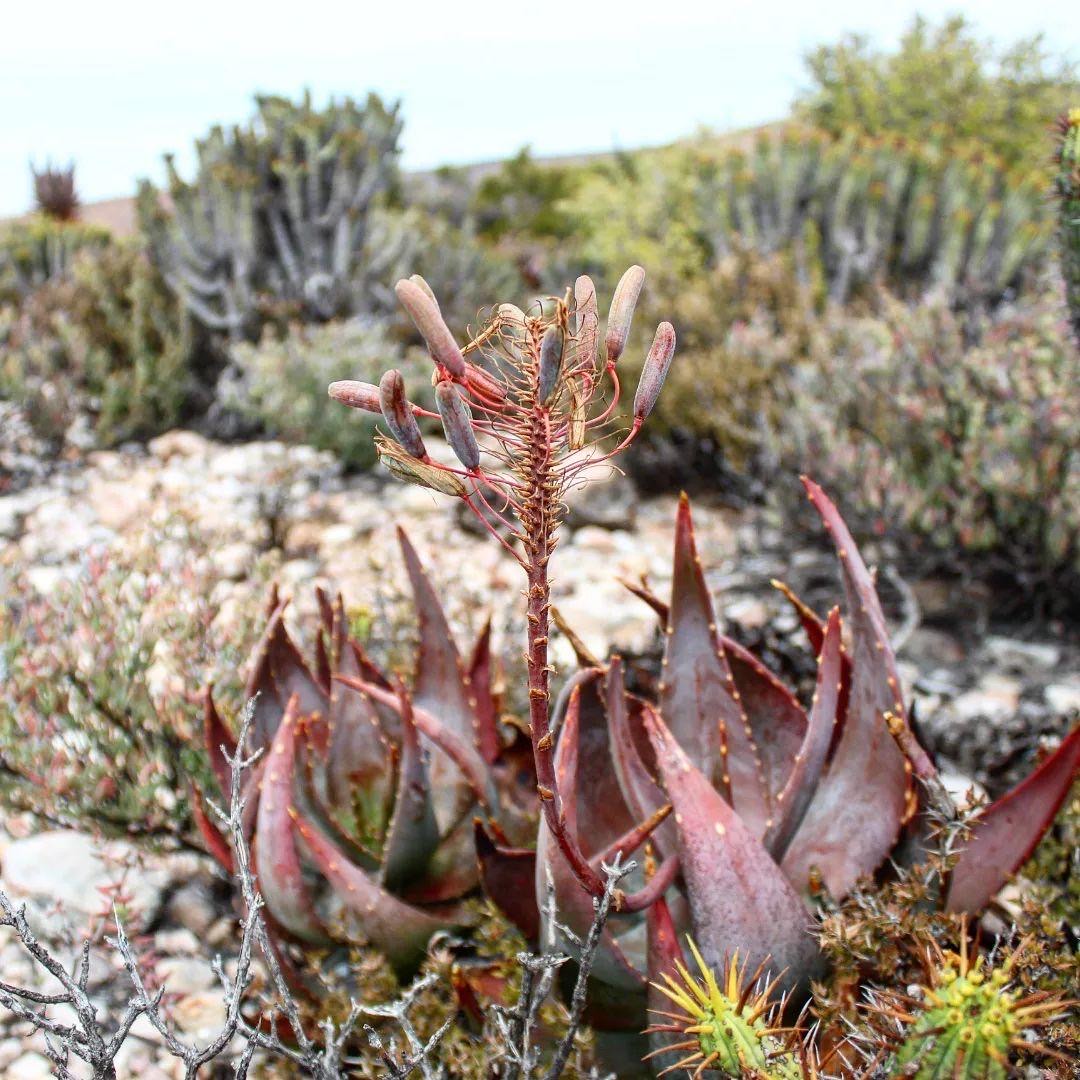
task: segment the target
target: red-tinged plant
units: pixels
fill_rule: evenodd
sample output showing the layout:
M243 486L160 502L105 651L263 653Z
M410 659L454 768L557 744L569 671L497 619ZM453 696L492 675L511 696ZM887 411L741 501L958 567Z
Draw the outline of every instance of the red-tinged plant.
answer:
M399 537L419 619L419 639L412 685L385 676L350 633L342 602L318 593L321 621L313 665L308 664L284 624L285 605L274 597L267 626L253 658L245 695L253 700L252 749L264 751L248 779L248 815L257 880L273 927L289 938L319 946L357 939L381 950L401 972L418 964L433 933L464 922L463 900L478 887L478 874L473 847L473 817L482 816L499 837L521 839L534 821L530 759L500 733L490 647L490 626L485 626L467 661L462 660L444 613L405 533ZM222 791L230 790L229 768L220 748L236 748L207 691L205 716L207 749ZM199 822L209 847L227 867L231 864L230 848L204 813Z
M615 291L600 352L597 301L592 280L582 276L564 298L538 304L527 314L507 303L497 308L481 331L462 349L444 322L435 296L420 277L399 281L395 291L424 338L435 365L437 414L407 401L397 372L387 372L377 385L352 382L332 383L328 393L341 403L367 411L380 411L392 436L376 438L381 459L394 476L461 498L526 573L529 725L545 837L550 837L580 888L580 899L588 906L605 888L598 861L585 856L569 819L555 765L555 735L551 722L548 646L550 597L548 565L563 514L563 494L581 480L583 470L614 458L633 441L655 403L675 350L675 334L670 324L661 323L640 380L630 430L612 437L620 400L619 363L645 272L635 265L624 274ZM426 451L415 417L438 417L461 468L438 463ZM676 872L671 860L652 885L637 896L620 898L623 909L644 909ZM631 837L638 846L663 815L650 814L645 822L631 826Z
M838 550L849 614L842 622L838 608L822 621L788 590L819 661L816 687L809 710L749 652L717 631L717 619L697 554L688 502L679 507L670 605L638 585L632 589L656 609L665 627L666 646L657 701L648 703L625 692L620 661L579 671L570 681L556 758L567 814L587 858L618 849L628 824L670 804L675 812L652 837L657 854L681 865L674 885L646 918L616 915L609 924L604 953L595 963L594 1025L631 1029L645 1008L647 983L683 961L679 936L691 933L709 967L719 971L736 951L751 965L764 964L797 1001L823 966L817 942L814 897L823 892L842 900L860 879L927 854L933 833L957 817L933 766L906 722L896 668L873 581L836 509L816 485L806 487ZM1031 852L1053 819L1080 767L1079 728L1018 787L976 815L962 831L938 900L947 911L979 913ZM576 934L589 909L559 853L541 833L537 864L550 866L561 916ZM485 860L485 885L498 902L510 860L523 857L493 844Z

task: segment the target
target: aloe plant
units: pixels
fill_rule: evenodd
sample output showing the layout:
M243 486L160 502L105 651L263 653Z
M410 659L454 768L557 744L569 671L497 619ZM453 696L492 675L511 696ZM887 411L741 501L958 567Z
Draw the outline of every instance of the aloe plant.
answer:
M656 401L674 354L675 329L662 322L649 352L626 427L613 430L621 399L618 367L645 272L632 266L616 287L601 349L595 290L589 279L527 313L503 304L474 338L460 347L423 279L398 282L397 293L426 341L435 367L437 413L407 401L399 374L387 371L379 383L335 382L329 395L347 406L382 415L390 434L377 440L387 470L401 479L462 499L525 572L530 739L542 815L535 853L478 831L479 860L486 891L530 936L544 927L537 896L552 883L560 921L548 928L572 956L591 922L602 887L600 864L648 845L644 868L630 895L621 895L593 965L591 1023L641 1031L649 981L674 964L677 934L690 931L708 968L721 971L735 952L797 999L823 964L816 940L813 897L825 891L838 899L893 859L920 857L935 819L956 817L931 762L910 728L886 625L869 570L834 505L809 479L806 489L836 547L844 582L846 618L835 607L824 620L789 592L818 661L817 689L808 708L752 654L721 635L696 548L689 505L684 498L677 517L671 603L635 586L661 617L667 641L658 698L648 702L626 692L618 657L605 666L590 662L569 679L553 709L551 702L549 561L556 546L564 493L589 465L610 461L636 438ZM979 911L1026 858L1055 815L1080 764L1079 728L1025 782L974 818L939 900L950 911ZM416 418L439 418L461 467L435 461L424 443Z
M251 742L263 754L249 778L248 812L257 878L273 926L286 937L321 947L356 939L377 947L403 972L419 962L433 933L463 922L462 900L477 888L478 874L473 848L473 815L483 816L499 836L519 837L531 827L533 795L530 784L521 785L521 759L498 726L499 700L494 688L489 624L485 626L467 659L462 658L431 585L407 536L399 536L420 622L415 673L411 686L382 672L350 633L343 603L319 592L321 623L313 665L307 663L284 623L286 604L273 598L267 626L252 661L246 696L255 702ZM207 751L223 792L229 791L230 777L222 746L231 754L236 747L207 690L204 702ZM204 812L198 822L210 849L227 868L233 860L228 845Z
M625 693L621 661L584 668L570 680L556 755L567 811L587 859L618 849L630 824L671 805L675 814L658 826L652 839L659 857L678 859L680 872L666 896L675 936L689 931L709 967L720 971L735 950L752 966L763 964L786 992L801 997L822 967L815 934L815 898L823 892L841 900L857 882L896 861L910 861L926 854L926 838L942 815L955 816L931 763L907 723L896 667L872 578L835 507L809 479L806 488L836 547L845 587L847 619L835 608L822 620L788 590L818 661L816 688L809 709L751 653L720 633L696 549L689 503L683 498L677 515L671 603L636 585L631 588L658 611L667 642L656 702ZM973 818L939 900L947 911L979 913L1025 860L1048 828L1080 769L1080 726L1024 782ZM655 946L649 918L624 914L611 920L604 956L595 963L599 1008L592 1022L630 1029L645 1012L647 986L673 955ZM560 912L575 934L589 913L580 889L558 851L542 834L535 861L551 865ZM487 890L499 903L509 869L524 857L493 842L484 861ZM503 907L512 917L522 906L518 895Z

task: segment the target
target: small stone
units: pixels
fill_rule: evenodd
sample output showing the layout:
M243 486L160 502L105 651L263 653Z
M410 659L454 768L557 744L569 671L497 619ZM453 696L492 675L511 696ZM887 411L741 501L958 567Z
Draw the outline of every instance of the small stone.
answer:
M1005 719L1015 713L1019 705L1021 686L1017 680L1006 676L990 675L982 679L975 688L962 694L953 701L952 708L962 720L981 718L992 720Z
M746 630L759 629L769 624L770 619L769 609L765 603L759 599L752 597L747 597L724 604L723 613L726 618Z
M5 1075L9 1080L49 1080L53 1075L53 1070L51 1062L41 1054L31 1051L20 1056L8 1066Z
M154 936L155 951L164 956L186 956L200 954L201 946L199 938L188 928L182 926L158 931ZM167 916L174 917L176 909L171 897L167 907Z
M167 906L167 916L182 928L170 932L176 934L190 933L203 940L218 917L218 911L207 887L203 882L187 882L170 896Z
M989 636L985 641L985 649L1000 665L1018 673L1025 673L1033 667L1045 670L1053 670L1061 661L1061 647L1051 643L1028 642L1000 636Z
M194 432L176 429L168 432L148 442L148 449L153 456L163 461L167 461L174 457L187 458L198 456L206 456L211 446L207 440Z
M224 1025L226 1010L223 992L219 989L214 990L206 989L184 996L171 1007L170 1012L174 1021L180 1029L194 1037L205 1037L215 1034Z
M1080 675L1067 681L1048 685L1044 691L1044 697L1047 704L1052 711L1060 715L1067 715L1074 712L1080 711Z
M216 984L216 977L207 962L200 958L192 956L169 956L157 960L155 968L166 988L167 994L190 995L209 989Z

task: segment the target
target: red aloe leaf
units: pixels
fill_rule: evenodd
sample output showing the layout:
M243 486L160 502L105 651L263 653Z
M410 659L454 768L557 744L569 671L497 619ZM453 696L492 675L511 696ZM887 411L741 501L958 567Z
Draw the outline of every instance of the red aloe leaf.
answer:
M767 851L681 748L659 715L647 710L645 724L655 749L661 780L674 807L683 877L690 907L693 935L707 962L718 969L737 949L751 967L766 961L788 990L803 987L820 962L811 918L805 906Z
M466 816L457 823L449 834L441 838L437 847L433 853L423 876L402 889L401 894L407 901L421 905L440 905L459 900L477 888L479 880L475 857L474 834L470 817Z
M615 774L623 797L633 817L640 820L654 813L668 802L654 777L654 769L646 762L645 753L653 767L652 748L644 731L640 706L636 709L632 719L626 696L620 657L613 657L608 668L607 683L607 710L610 752ZM654 837L661 853L674 852L676 839L674 823L669 821L659 826Z
M325 776L325 798L337 815L352 812L358 793L370 807L391 803L394 784L392 764L395 747L383 731L379 716L373 704L362 694L339 680L332 682L332 690L326 734L326 745L320 754Z
M208 686L204 692L204 741L209 762L217 780L221 794L227 798L231 790L232 782L231 768L225 755L235 756L236 741L220 717L212 696L212 688Z
M816 657L820 655L825 632L825 621L788 586L784 583L774 579L771 583L789 601L799 618L812 650ZM851 659L846 652L841 652L841 680L842 686L838 708L838 714L841 726L846 716L851 686L852 667Z
M665 975L678 981L678 965L686 962L678 937L678 930L668 905L662 897L647 911L648 965L649 986L647 1000L651 1023L659 1028L669 1022L663 1014L673 1012L673 1002L654 984L660 983ZM650 1065L656 1074L665 1069L674 1069L686 1053L668 1050L672 1043L683 1041L686 1036L684 1031L669 1032L649 1030Z
M329 941L315 914L311 897L304 879L294 838L291 817L293 798L296 745L296 729L299 717L299 696L294 694L290 699L273 740L263 775L256 819L256 856L258 885L268 907L278 922L291 933L304 940L321 944Z
M807 721L804 710L788 687L751 652L730 638L722 637L722 645L759 752L770 797L770 806L775 813L772 801L784 788L806 733Z
M481 883L485 894L522 933L531 945L539 941L540 914L536 899L536 851L525 849L509 848L496 843L478 818L474 824L474 838Z
M234 872L234 860L231 846L224 836L211 819L204 806L204 797L199 785L192 783L191 807L196 826L206 845L209 853L229 875Z
M316 867L329 883L336 898L356 918L356 929L362 938L385 955L399 972L414 970L422 959L430 936L449 925L442 920L402 901L379 885L362 869L354 864L318 825L305 819L293 809L292 819Z
M977 913L983 909L1006 882L1027 860L1050 825L1080 773L1080 729L1078 725L1057 749L1017 786L983 810L972 823L970 837L952 870L946 904L948 911Z
M906 721L895 661L889 642L884 616L870 575L847 528L833 504L814 482L804 478L804 485L836 547L842 570L851 634L852 683L847 714L828 767L810 807L784 861L784 869L799 888L805 887L816 865L829 892L838 899L846 895L859 877L871 873L886 859L915 804L910 767L887 728L883 714L889 712Z
M493 787L491 775L479 753L472 744L464 741L444 726L441 720L418 705L414 699L413 704L414 720L419 731L450 759L456 765L475 798L489 811L493 811L497 805L497 795ZM374 701L393 710L400 718L401 704L396 694L379 686L350 676L336 675L335 680L366 694Z
M768 799L760 757L730 669L720 647L716 619L697 552L689 503L685 495L681 497L677 517L671 605L659 698L661 712L680 744L725 798L729 798L755 836L763 834L769 815Z
M426 768L409 696L403 685L399 685L398 695L401 706L402 731L401 758L394 809L385 837L383 851L382 883L395 891L421 875L439 842L438 828L433 811Z
M777 797L774 807L775 821L766 834L764 842L774 859L781 861L809 806L824 768L837 722L841 688L841 625L838 607L829 614L818 662L816 685L804 741L796 757L787 785Z
M468 669L467 682L473 696L473 708L477 722L477 742L482 757L490 766L498 759L501 747L498 732L498 703L493 688L493 665L491 649L491 619L489 615L474 646Z

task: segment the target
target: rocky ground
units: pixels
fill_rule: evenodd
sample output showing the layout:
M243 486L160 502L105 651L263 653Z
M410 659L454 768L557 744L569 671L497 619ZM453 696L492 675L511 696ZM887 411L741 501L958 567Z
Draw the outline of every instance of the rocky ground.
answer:
M144 541L147 524L182 517L206 537L220 583L214 596L223 620L250 582L251 568L267 549L277 550L277 578L302 611L309 608L316 581L341 589L351 604L372 605L402 585L394 528L404 526L463 621L490 605L505 643L514 630L521 583L519 568L451 502L433 493L368 476L344 478L331 456L270 442L225 446L179 430L138 449L92 453L0 498L0 592L20 573L29 588L46 593L73 575L88 556ZM1021 630L982 625L941 581L901 583L883 572L882 593L896 620L903 680L928 739L947 757L958 789L979 781L993 790L1037 753L1040 740L1056 736L1080 705L1080 651L1060 626ZM37 926L54 938L64 930L59 906L77 930L100 923L118 887L131 911L132 931L145 933L157 976L171 996L173 1017L186 1035L212 1032L224 1007L208 959L231 939L232 922L207 868L193 855L159 857L132 873L135 853L115 843L102 850L88 837L70 831L28 835L21 821L0 830L0 884L15 900L28 902ZM552 563L556 607L591 650L649 658L656 648L655 621L647 607L629 595L618 579L647 577L661 596L668 590L674 497L640 500L622 477L606 475L572 499L562 545ZM736 512L702 502L694 507L700 552L732 633L798 674L796 621L768 581L779 576L817 600L836 594L835 569L827 549L798 542L779 520L762 511ZM0 1073L15 1080L50 1076L51 1066L22 1024L0 1026ZM155 1052L152 1030L132 1042L120 1072L149 1078L177 1075L176 1068ZM0 931L0 981L21 982L32 975L26 958L7 932ZM554 662L565 669L574 662L569 643L558 638ZM887 553L868 549L868 560L887 565Z

